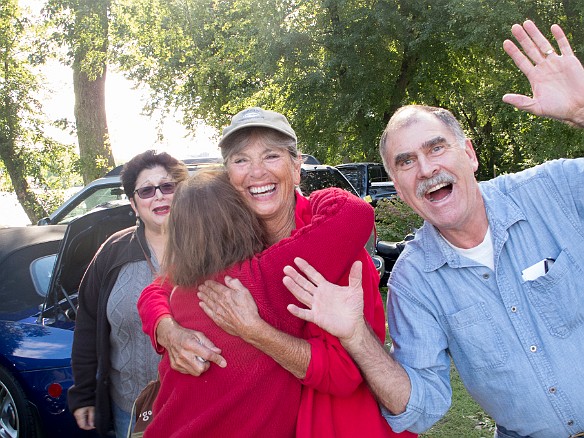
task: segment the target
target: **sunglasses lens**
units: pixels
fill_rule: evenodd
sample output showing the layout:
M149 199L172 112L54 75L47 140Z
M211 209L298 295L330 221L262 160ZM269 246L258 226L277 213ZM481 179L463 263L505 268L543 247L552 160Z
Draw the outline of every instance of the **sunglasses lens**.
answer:
M137 194L142 199L152 198L151 197L155 195L156 187L152 186L147 186L136 190Z
M173 194L175 191L176 185L177 184L173 182L170 182L162 184L159 187L160 191L164 194Z
M154 196L157 189L160 189L161 193L166 195L174 193L176 188L176 182L168 182L162 184L159 186L149 186L140 188L135 191L141 199L146 199L150 198Z

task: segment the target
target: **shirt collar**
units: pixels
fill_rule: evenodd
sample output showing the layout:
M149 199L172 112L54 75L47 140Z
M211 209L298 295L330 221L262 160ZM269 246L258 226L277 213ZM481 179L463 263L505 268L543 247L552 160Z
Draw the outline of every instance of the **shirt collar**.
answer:
M479 186L482 194L492 235L495 259L507 238L507 229L518 221L526 220L524 213L504 194L493 184L487 182L481 182ZM417 233L420 237L424 252L424 272L430 272L436 270L445 264L455 268L475 266L475 262L460 256L454 249L445 242L436 228L425 221L423 226Z

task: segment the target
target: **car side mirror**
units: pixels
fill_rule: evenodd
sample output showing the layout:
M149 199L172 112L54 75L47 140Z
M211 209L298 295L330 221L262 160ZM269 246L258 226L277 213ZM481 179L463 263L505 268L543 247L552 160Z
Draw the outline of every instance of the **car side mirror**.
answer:
M51 223L50 219L48 216L40 219L37 223L38 226L50 225Z

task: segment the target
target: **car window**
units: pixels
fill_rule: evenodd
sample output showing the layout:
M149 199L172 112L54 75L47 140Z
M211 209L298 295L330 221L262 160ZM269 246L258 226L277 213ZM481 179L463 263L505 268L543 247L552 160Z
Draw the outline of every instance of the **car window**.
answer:
M31 263L30 268L31 277L36 291L42 297L46 296L57 256L57 254L52 254L36 259Z
M108 187L98 188L92 191L87 191L84 195L79 197L75 200L75 204L70 211L57 222L59 224L68 224L74 219L87 213L99 207L106 206L117 201L128 199L127 198L121 186L115 187Z
M358 168L343 167L341 171L344 175L355 188L359 193L365 193L365 189L363 186L362 170Z
M331 187L338 187L351 192L351 193L356 194L354 187L343 176L338 170L326 169L316 171L303 171L300 184L300 188L303 195L309 196L313 191Z
M388 182L390 180L386 171L382 166L371 166L369 169L369 184L372 185L372 183Z

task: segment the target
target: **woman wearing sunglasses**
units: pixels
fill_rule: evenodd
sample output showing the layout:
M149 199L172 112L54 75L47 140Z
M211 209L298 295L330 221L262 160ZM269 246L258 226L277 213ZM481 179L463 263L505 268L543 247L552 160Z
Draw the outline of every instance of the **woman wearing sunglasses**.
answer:
M137 218L136 226L120 231L109 238L102 246L87 269L79 289L79 306L73 342L72 357L74 384L68 392L68 404L80 428L85 430L96 429L100 435L105 436L113 429L117 437L125 437L131 424L131 411L134 400L149 381L156 378L159 355L151 348L149 338L143 334L136 306L140 293L156 276L161 265L165 242L164 228L169 216L171 204L177 184L188 178L188 170L182 162L165 153L150 150L136 156L126 163L121 175L122 184Z

